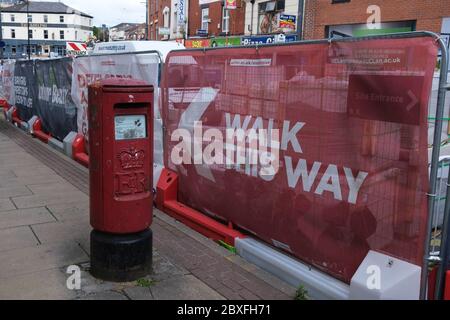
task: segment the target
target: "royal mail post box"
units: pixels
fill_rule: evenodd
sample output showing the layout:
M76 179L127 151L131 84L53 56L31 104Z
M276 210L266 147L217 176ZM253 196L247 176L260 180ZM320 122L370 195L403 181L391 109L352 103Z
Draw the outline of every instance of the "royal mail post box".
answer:
M91 224L94 230L91 234L91 273L99 279L114 281L131 281L146 275L151 270L152 238L150 227L152 222L153 194L152 190L153 182L153 87L141 81L126 79L107 79L89 86L89 105L88 109L89 123L90 204Z
M126 234L140 232L150 227L152 221L153 141L153 87L147 85L143 82L132 80L116 80L101 81L90 88L89 96L89 144L90 148L89 159L90 164L91 222L93 229L100 231L119 234Z

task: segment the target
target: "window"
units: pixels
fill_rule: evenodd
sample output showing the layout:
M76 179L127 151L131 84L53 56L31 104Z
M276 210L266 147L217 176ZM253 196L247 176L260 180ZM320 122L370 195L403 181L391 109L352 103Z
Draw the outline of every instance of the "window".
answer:
M28 32L28 35L31 40L33 37L33 30L30 29Z
M15 15L13 14L11 14L10 18L11 22L15 22Z
M178 29L178 18L177 11L174 11L173 14L173 28L172 32L175 33L177 33Z
M75 31L75 40L78 40L78 31Z
M44 30L44 39L48 39L49 37L49 35L48 30Z
M33 18L31 14L29 14L28 17L28 21L30 24L33 20Z
M57 52L58 56L64 56L66 55L66 51L65 47L58 46L57 48Z
M17 47L16 46L12 46L11 49L11 53L14 55L18 54L17 53Z
M11 29L11 38L14 39L16 38L16 34L15 29Z
M44 23L48 23L48 15L44 15Z
M60 38L61 40L65 39L65 35L64 30L60 30Z
M60 23L64 23L65 21L64 16L60 16Z
M222 32L227 33L231 32L230 31L229 29L230 23L230 14L229 10L225 9L225 5L223 8L222 17Z
M201 13L201 29L207 32L208 32L209 18L209 9L208 7L206 8L202 8Z
M277 1L271 1L260 3L258 9L258 22L259 26L258 31L259 34L268 34L277 33L281 31L279 27L279 15L284 11L285 7L285 0L279 0Z

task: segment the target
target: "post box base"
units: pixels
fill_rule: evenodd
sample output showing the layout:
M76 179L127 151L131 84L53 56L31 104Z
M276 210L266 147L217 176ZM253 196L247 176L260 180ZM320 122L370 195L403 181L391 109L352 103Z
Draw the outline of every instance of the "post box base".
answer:
M91 233L91 273L94 277L105 281L118 282L129 282L134 281L149 275L152 271L152 232L150 229L136 234L124 235L110 234L101 232L94 230Z

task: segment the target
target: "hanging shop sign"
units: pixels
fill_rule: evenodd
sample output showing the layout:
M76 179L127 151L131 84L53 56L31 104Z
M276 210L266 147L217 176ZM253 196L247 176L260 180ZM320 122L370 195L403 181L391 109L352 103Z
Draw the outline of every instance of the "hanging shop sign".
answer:
M229 9L228 10L232 9L236 9L237 7L237 0L225 0L225 9Z
M297 17L294 15L289 15L281 14L279 20L279 28L287 32L288 31L295 31L296 29L296 25Z

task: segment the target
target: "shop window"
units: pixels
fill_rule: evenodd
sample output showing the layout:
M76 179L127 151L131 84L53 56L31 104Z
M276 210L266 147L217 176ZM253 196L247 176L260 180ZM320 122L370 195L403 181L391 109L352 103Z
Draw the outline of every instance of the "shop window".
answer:
M259 4L258 11L258 21L259 25L258 32L260 34L265 34L276 33L280 32L279 23L279 19L280 13L284 12L285 6L285 0L279 0L277 1L270 1L264 2Z

